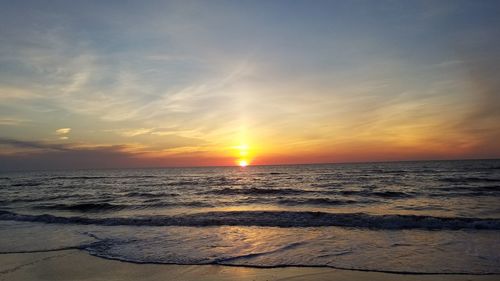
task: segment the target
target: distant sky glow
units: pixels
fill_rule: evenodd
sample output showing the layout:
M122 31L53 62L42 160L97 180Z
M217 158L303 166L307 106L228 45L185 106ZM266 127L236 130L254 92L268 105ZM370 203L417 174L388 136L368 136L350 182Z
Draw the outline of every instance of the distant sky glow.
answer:
M494 0L464 1L128 1L0 1L0 164L0 170L55 168L88 168L278 164L432 159L500 158L500 2Z

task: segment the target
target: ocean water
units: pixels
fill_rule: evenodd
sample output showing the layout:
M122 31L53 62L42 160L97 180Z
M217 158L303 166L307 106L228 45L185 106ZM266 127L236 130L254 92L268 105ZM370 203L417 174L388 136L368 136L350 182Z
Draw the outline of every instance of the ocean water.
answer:
M13 253L78 249L99 257L141 263L190 264L215 264L266 267L289 266L326 266L335 268L406 273L458 273L479 274L500 273L500 160L471 160L467 161L436 161L351 164L185 168L98 170L0 173L0 253Z

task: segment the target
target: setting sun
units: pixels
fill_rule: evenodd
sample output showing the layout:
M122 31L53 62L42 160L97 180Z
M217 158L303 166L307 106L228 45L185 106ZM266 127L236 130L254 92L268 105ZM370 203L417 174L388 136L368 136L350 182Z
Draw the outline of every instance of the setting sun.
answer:
M246 167L248 164L249 163L245 160L239 160L238 163L240 167Z

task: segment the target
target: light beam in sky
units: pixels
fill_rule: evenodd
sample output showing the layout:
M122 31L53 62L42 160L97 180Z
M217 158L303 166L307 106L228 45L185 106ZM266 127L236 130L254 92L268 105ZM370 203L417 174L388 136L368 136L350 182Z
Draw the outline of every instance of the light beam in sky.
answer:
M244 143L241 144L236 146L235 146L232 148L236 150L237 164L242 167L246 167L250 162L249 160L250 156L250 147L248 144Z

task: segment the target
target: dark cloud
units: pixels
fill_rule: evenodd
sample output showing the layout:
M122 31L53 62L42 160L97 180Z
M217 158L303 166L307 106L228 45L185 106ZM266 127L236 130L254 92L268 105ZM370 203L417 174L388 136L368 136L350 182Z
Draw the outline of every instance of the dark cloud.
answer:
M123 150L125 146L113 146L90 148L73 148L69 145L63 144L50 144L42 142L32 141L26 141L1 138L0 144L18 148L24 148L35 149L25 152L0 155L0 170L4 171L21 170L69 169L76 168L88 169L95 168L129 167L138 165L137 161L134 161L134 155Z
M25 141L7 138L0 138L0 145L5 145L14 147L19 148L27 148L38 149L51 150L62 151L71 150L64 144L54 144L46 143L38 141Z
M120 145L93 147L78 147L73 144L51 144L43 142L33 141L25 141L12 139L0 138L0 144L23 149L30 149L24 152L9 154L0 154L0 171L50 170L69 169L91 169L114 168L134 168L157 167L221 165L233 162L233 159L215 158L207 157L198 153L190 153L183 155L167 157L148 157L142 153L130 152L126 145Z

